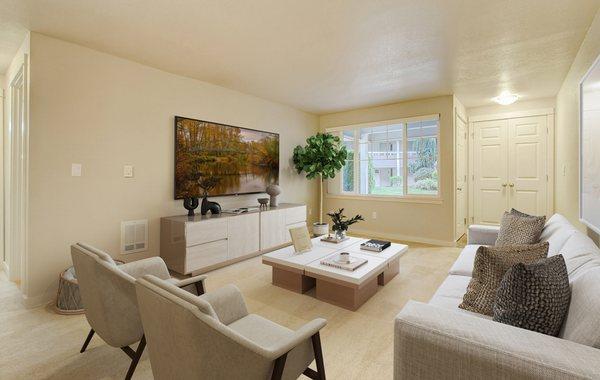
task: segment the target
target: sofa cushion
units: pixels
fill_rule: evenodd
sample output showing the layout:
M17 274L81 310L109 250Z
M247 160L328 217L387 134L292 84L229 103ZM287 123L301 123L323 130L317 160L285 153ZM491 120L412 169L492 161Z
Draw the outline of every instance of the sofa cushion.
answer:
M440 307L474 315L488 319L492 317L457 308L461 302L471 279L469 276L457 275L449 275L439 287L429 302L429 304Z
M559 333L568 310L571 292L565 262L562 255L557 255L529 264L519 263L510 268L503 278L498 289L493 310L493 320L499 322L557 337Z
M538 217L534 216L530 216L519 212L513 209L511 212L505 212L502 219L500 228L496 242L496 246L503 246L521 244L535 244L539 242L541 234L545 225L545 216Z
M600 265L600 250L589 237L579 231L575 231L566 242L560 251L565 260L570 281L572 282L579 276L589 269Z
M600 313L600 265L588 270L571 283L571 301L569 310L561 332L559 337L578 343L599 348L600 348L600 320L598 317Z
M475 257L477 250L481 245L466 245L451 268L448 274L455 275L466 276L471 277L472 275Z
M554 214L546 223L540 237L540 242L549 242L549 252L548 256L553 256L559 253L568 239L578 230L563 216L559 214Z
M477 251L474 264L473 277L470 282L462 302L459 307L463 309L482 314L489 315L493 315L493 306L496 296L496 292L501 281L508 269L519 262L524 263L532 263L547 256L548 248L548 243L541 243L529 245L517 245L501 247L493 247L481 246Z

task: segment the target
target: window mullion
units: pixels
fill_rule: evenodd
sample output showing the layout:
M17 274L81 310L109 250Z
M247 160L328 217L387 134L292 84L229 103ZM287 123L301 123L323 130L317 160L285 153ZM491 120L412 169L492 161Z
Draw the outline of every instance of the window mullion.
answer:
M354 171L353 192L355 194L360 194L359 187L360 180L359 163L359 151L360 143L357 137L357 134L359 137L358 129L353 129L354 137L354 153L353 157L354 167L353 166Z
M402 157L403 155L403 196L408 196L408 166L407 143L408 137L407 128L407 123L404 123L402 128L403 134L402 142L403 148Z

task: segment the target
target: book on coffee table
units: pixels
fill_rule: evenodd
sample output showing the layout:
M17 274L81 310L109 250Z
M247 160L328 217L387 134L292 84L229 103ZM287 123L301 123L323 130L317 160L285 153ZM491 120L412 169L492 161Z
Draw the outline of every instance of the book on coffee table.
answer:
M368 260L362 258L350 257L350 262L342 262L337 259L337 257L332 257L321 260L320 264L324 265L344 270L350 271L354 271L360 267L368 262Z
M371 240L361 244L360 247L362 250L366 250L376 252L381 252L387 248L391 246L391 242L387 241L371 239Z

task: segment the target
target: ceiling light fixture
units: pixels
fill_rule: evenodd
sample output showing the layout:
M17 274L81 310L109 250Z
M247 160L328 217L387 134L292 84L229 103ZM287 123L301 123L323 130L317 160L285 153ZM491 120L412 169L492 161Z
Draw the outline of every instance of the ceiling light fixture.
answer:
M509 105L517 101L519 97L518 95L509 93L508 91L503 91L500 95L492 99L495 102L501 105Z

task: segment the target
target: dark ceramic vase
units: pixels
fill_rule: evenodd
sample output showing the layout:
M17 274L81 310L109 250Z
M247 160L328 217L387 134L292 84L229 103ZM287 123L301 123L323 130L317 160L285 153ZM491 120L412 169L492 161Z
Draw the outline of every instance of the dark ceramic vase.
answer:
M186 210L188 210L188 216L195 216L194 211L199 205L199 199L196 197L185 197L183 201L183 205Z

